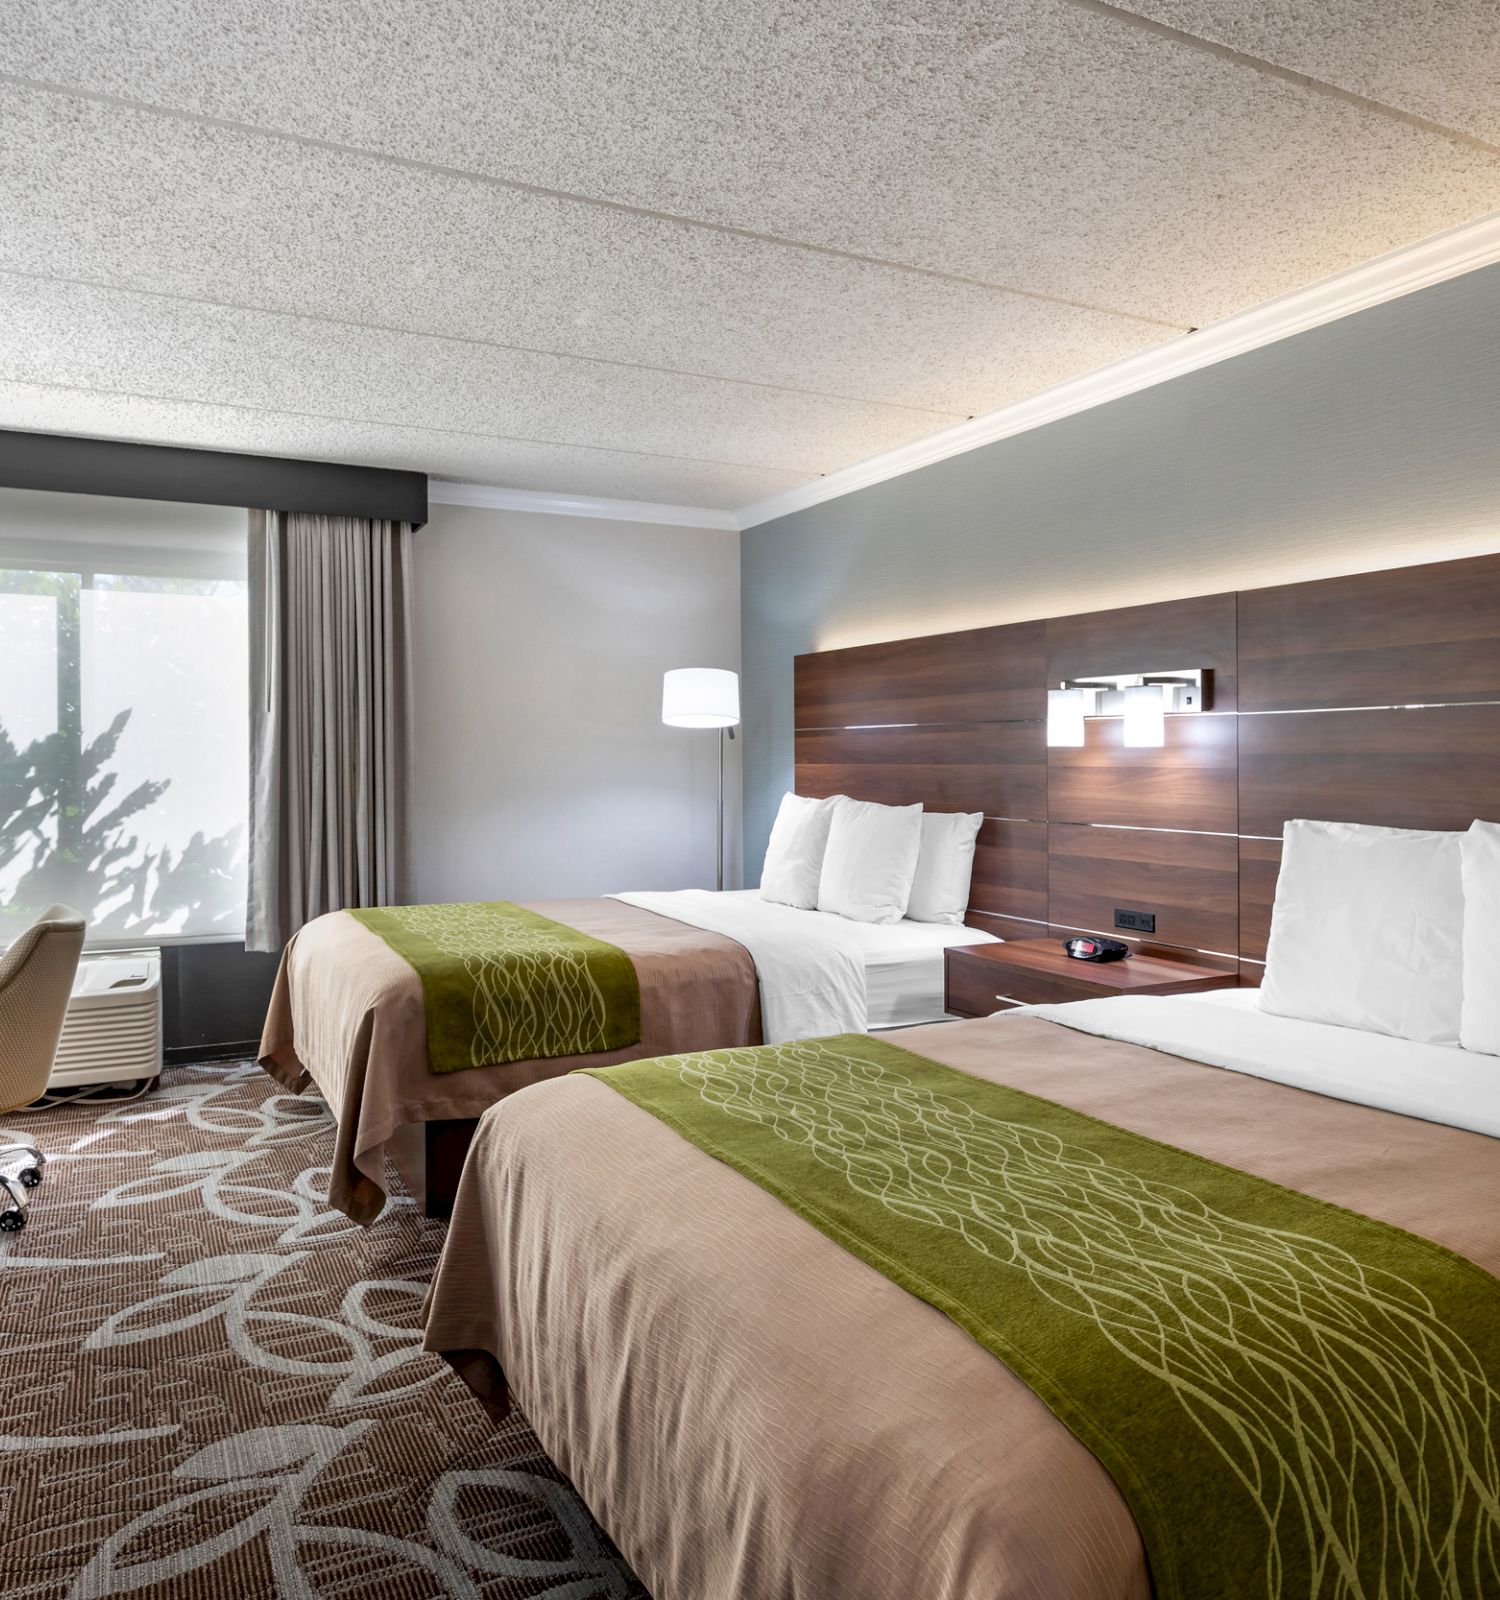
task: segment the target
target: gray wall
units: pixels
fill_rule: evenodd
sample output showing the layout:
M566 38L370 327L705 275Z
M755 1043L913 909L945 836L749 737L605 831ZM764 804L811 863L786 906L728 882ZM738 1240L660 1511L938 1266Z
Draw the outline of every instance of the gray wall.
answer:
M1500 550L1500 266L1468 275L1117 401L746 531L741 536L746 881L756 883L775 804L792 780L792 659L800 652Z
M678 665L738 668L738 535L732 532L435 505L415 544L415 770L412 836L415 899L422 902L591 895L628 888L713 887L716 734L665 727L660 722L661 673ZM731 882L737 881L737 806L730 806ZM726 789L738 798L738 743L731 745Z

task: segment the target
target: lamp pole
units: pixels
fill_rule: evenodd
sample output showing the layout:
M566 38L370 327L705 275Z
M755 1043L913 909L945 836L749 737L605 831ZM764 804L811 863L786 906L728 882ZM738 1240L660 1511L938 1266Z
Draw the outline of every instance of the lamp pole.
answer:
M724 793L725 737L732 741L735 736L734 726L719 728L717 811L716 857L717 865L716 890L722 891L724 887Z

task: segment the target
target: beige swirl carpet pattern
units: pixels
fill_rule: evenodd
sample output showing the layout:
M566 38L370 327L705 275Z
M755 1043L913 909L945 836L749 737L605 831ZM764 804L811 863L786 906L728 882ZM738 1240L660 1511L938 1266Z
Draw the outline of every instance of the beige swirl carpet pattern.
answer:
M4 1133L33 1133L53 1157L24 1231L0 1237L0 1568L6 1600L95 1600L126 1594L149 1600L428 1600L644 1600L644 1591L517 1415L495 1429L456 1377L420 1349L417 1310L442 1244L444 1224L424 1220L402 1196L366 1231L324 1205L334 1128L315 1097L287 1095L251 1063L172 1068L145 1099L10 1114Z

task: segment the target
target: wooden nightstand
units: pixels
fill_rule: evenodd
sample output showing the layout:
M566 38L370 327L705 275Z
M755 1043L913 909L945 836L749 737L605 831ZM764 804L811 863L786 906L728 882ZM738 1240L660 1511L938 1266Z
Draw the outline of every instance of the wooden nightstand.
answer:
M1064 1002L1118 995L1160 995L1186 994L1239 986L1238 972L1138 953L1111 963L1085 962L1065 955L1060 937L951 947L945 951L945 1007L949 1012L966 1017L982 1016L1017 1005Z

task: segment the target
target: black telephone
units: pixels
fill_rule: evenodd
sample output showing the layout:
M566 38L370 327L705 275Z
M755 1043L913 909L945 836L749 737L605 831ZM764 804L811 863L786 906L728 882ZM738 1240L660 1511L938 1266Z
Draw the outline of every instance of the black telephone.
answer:
M1067 955L1078 960L1097 962L1107 962L1121 959L1130 956L1130 946L1124 942L1100 936L1080 936L1063 940L1063 948Z

